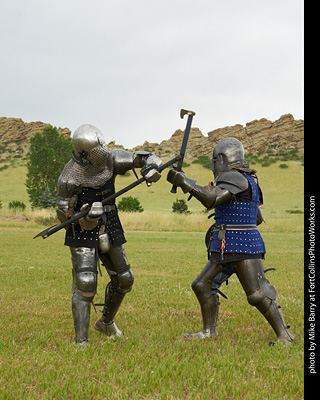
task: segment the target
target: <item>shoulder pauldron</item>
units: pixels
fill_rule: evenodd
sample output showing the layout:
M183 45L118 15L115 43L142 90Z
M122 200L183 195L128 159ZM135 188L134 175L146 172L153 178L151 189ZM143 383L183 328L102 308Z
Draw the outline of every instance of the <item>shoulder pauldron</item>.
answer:
M245 176L241 173L240 172L231 170L232 171L229 171L225 172L218 177L216 181L216 185L223 189L226 189L231 193L235 195L245 190L249 187L249 185L248 181Z

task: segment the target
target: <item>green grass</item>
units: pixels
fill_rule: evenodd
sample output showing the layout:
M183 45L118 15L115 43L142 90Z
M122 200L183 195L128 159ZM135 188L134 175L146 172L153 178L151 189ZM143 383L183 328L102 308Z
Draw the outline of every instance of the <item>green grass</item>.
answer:
M263 207L268 216L276 217L279 212L282 214L282 210L289 210L297 207L303 210L303 183L304 169L299 162L293 161L287 161L289 168L285 169L279 168L280 161L268 167L257 166L259 181L264 193L265 204ZM173 202L178 198L187 200L189 194L185 194L179 189L176 195L170 193L171 186L166 180L167 170L162 173L163 177L159 181L148 188L145 184L141 184L123 196L129 195L138 198L145 211L156 212L171 212ZM26 188L24 184L26 179L26 167L20 165L15 168L11 167L3 171L0 171L0 201L2 202L3 208L7 207L10 201L20 201L25 203L30 210ZM197 179L197 184L204 185L213 180L213 175L211 171L202 167L201 165L192 163L189 167L184 168L186 174L191 177ZM116 180L116 186L117 190L121 189L131 183L136 179L132 172L127 176L119 176ZM188 203L189 211L196 212L202 211L204 208L198 201L191 199Z
M265 204L262 209L267 222L260 227L267 249L265 268L276 267L266 275L278 292L277 300L296 340L295 346L280 345L269 347L268 343L275 338L272 330L261 315L248 304L238 279L234 275L222 289L229 299L221 299L218 340L184 341L183 333L201 330L200 310L190 285L207 261L203 235L211 223L194 198L188 203L192 215L178 216L171 213L171 206L176 197L187 199L185 194L171 195L169 185L164 179L148 188L143 184L131 192L131 196L137 196L146 211L140 214L123 213L121 217L128 241L125 246L135 278L133 290L126 297L116 318L117 325L125 333L124 337L116 340L104 337L92 327L99 316L92 311L90 327L90 347L84 348L73 347L73 328L71 308L71 262L68 248L63 245L64 232L59 232L47 239L31 239L44 227L35 223L32 212L26 211L23 216L9 214L5 206L1 211L0 308L0 399L240 399L304 399L303 275L303 213L288 213L287 210L303 210L303 167L290 160L288 169L280 169L277 164L261 169L258 180L264 190ZM21 168L1 171L1 200L5 205L14 200L27 202L27 197L19 196L22 192ZM212 178L211 173L197 164L185 168L187 175L197 178L202 185ZM99 281L96 302L103 302L104 289L108 281L105 271ZM133 176L118 178L118 189L133 181ZM4 174L9 174L5 183L2 179Z

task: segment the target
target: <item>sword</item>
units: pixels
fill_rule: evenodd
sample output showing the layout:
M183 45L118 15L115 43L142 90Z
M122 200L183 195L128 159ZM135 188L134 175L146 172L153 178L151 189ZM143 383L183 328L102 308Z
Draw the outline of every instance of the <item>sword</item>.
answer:
M186 150L187 145L190 131L193 117L195 114L195 112L186 110L185 109L181 109L180 114L182 120L187 113L188 117L185 131L180 152L180 156L181 158L179 159L177 167L174 169L177 171L181 171L184 157ZM177 186L173 185L171 191L171 193L177 193Z

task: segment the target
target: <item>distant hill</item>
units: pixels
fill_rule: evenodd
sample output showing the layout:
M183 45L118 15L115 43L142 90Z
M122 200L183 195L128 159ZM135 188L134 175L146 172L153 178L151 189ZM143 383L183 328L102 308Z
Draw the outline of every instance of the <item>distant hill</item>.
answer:
M243 144L246 152L256 153L260 152L264 152L269 149L278 150L287 150L298 149L300 153L304 152L304 120L295 120L291 114L287 114L282 116L277 120L273 122L264 118L250 122L243 126L239 124L218 129L208 132L207 136L203 135L201 131L197 128L192 128L190 134L187 150L186 159L193 159L201 155L206 155L211 157L213 149L220 140L226 137L234 137L240 140ZM180 148L184 131L177 130L170 139L164 140L159 144L146 142L141 146L135 147L135 150L149 150L154 152L163 158L172 157Z
M291 114L285 114L277 120L273 122L264 118L249 122L244 126L238 124L214 130L205 135L197 128L192 128L190 134L187 151L186 159L193 159L201 155L206 155L211 156L213 148L218 141L225 137L233 136L241 140L246 151L252 153L263 152L269 149L280 150L285 150L298 149L301 154L304 150L304 120L295 120ZM28 152L31 138L37 132L41 132L49 123L38 122L25 123L22 119L16 118L12 118L0 117L0 158L5 158L10 154L18 154L24 157ZM159 144L145 141L143 145L130 150L147 150L155 153L164 159L171 158L175 155L180 147L183 135L183 131L177 129L168 140L164 140ZM63 128L59 127L58 131L69 137L72 132L67 128ZM121 145L117 145L114 141L109 143L109 148L125 148Z

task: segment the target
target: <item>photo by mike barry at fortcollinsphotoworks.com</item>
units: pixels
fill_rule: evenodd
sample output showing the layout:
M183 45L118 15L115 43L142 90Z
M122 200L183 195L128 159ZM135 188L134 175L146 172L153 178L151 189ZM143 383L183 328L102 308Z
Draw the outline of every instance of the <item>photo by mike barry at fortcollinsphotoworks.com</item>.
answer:
M309 196L309 209L307 223L306 241L305 245L307 253L306 256L306 264L305 283L306 287L305 310L306 331L307 335L306 348L307 354L305 354L306 368L306 373L313 374L317 374L316 357L317 353L316 326L316 310L317 306L316 293L316 205L315 196Z

